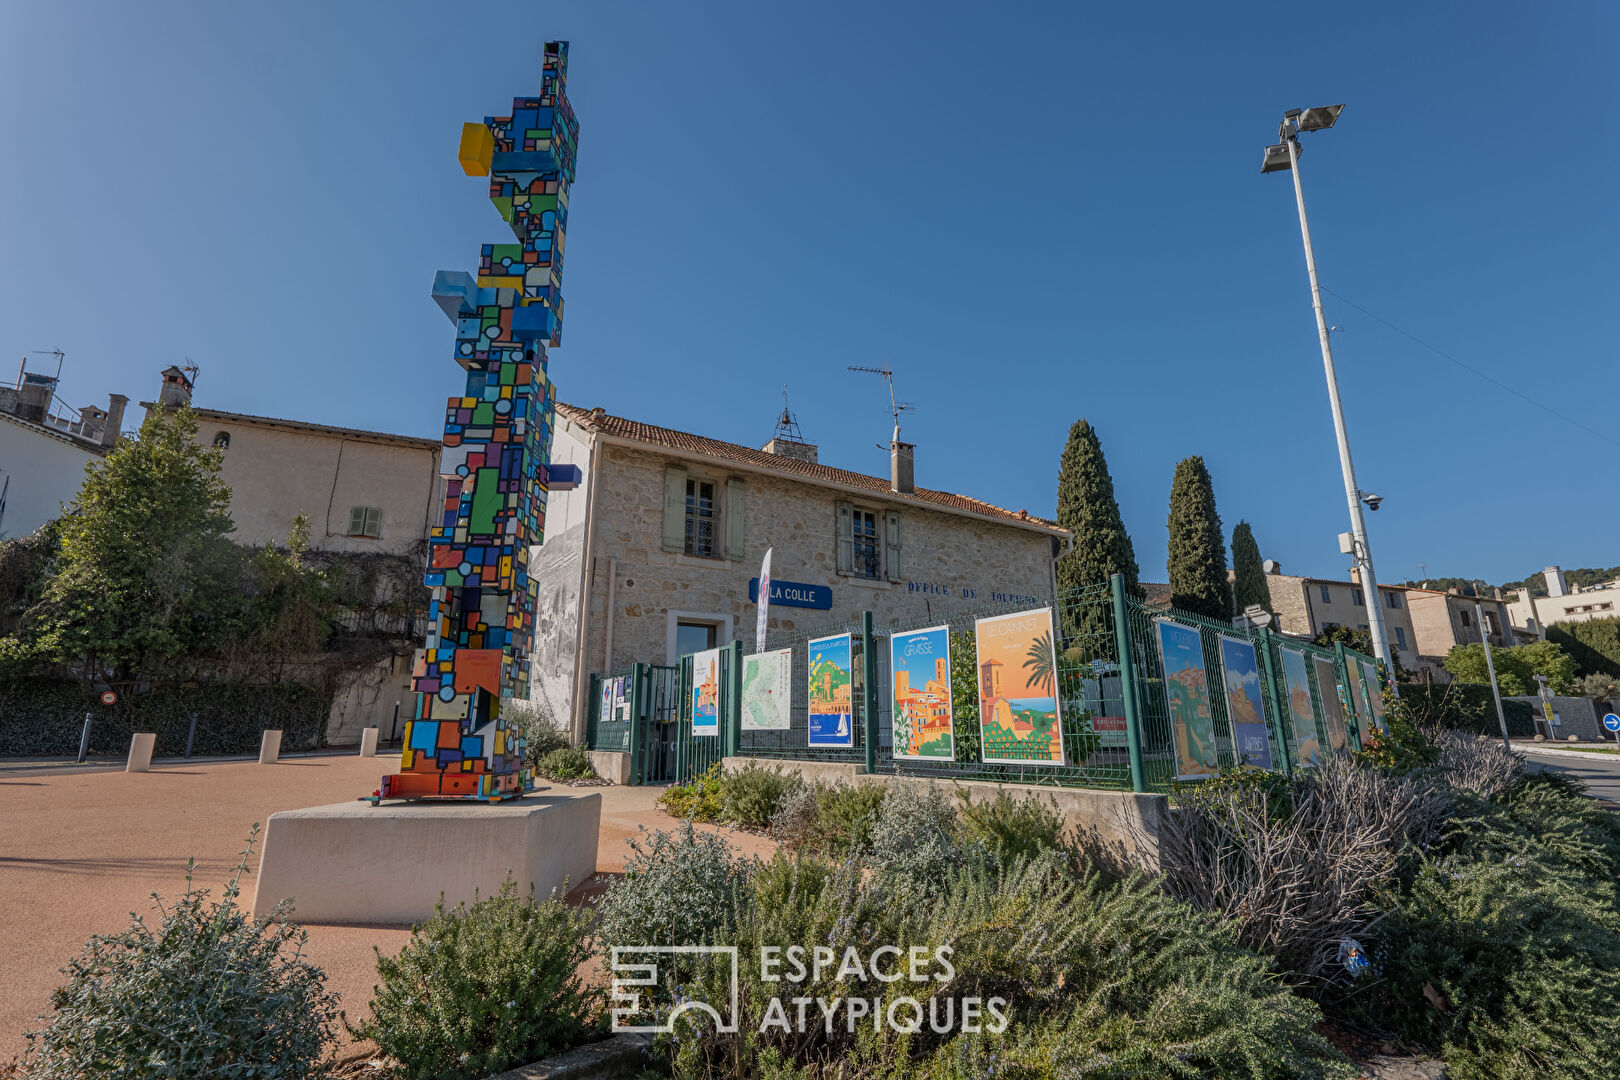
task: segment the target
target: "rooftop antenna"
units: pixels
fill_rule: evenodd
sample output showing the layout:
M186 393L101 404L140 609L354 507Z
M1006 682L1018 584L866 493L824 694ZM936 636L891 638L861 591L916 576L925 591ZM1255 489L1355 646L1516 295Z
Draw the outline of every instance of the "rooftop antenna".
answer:
M794 415L788 407L788 392L785 385L781 391L784 401L784 407L777 421L772 440L800 443L804 442L799 426Z
M188 356L184 356L185 362L180 369L187 374L191 383L195 386L201 368Z
M890 402L890 409L893 420L892 442L898 443L900 439L900 417L903 412L914 411L915 407L912 403L898 402L895 398L893 384L893 373L891 369L854 366L848 366L847 371L858 373L866 373L881 376L887 384Z
M55 378L59 382L65 354L59 347L51 350L36 350L32 351L31 355L47 355L54 356L57 360L57 366Z

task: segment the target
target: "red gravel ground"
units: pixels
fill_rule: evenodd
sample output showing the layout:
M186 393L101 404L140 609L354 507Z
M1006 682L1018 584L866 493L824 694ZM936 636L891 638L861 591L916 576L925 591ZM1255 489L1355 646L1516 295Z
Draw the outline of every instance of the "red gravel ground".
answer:
M264 822L271 812L343 801L376 788L379 776L397 768L397 759L345 757L299 758L265 766L247 762L158 765L148 774L0 765L0 942L4 976L0 981L0 1063L23 1051L23 1034L49 1006L49 993L63 981L59 972L92 934L117 932L127 925L130 911L148 914L154 890L166 896L183 891L186 858L197 859L196 881L218 895L254 822ZM309 957L323 968L351 1018L363 1016L375 978L374 945L389 953L409 939L406 928L368 926L310 926ZM554 786L552 794L603 795L598 871L622 870L626 840L641 826L670 829L676 822L653 806L661 789L609 787L577 788ZM767 853L775 846L763 838L727 831L733 845L744 853ZM252 902L252 881L244 880L244 900Z

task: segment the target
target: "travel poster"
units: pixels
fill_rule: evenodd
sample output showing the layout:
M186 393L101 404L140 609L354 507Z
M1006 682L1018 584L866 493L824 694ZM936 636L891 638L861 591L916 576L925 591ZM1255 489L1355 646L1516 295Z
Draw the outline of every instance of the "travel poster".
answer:
M890 635L891 664L893 757L897 760L953 760L954 746L948 626Z
M1348 735L1343 703L1339 695L1335 663L1332 659L1318 656L1313 658L1319 692L1318 696L1324 713L1324 724L1330 748L1335 751L1348 750Z
M1309 766L1319 763L1321 752L1320 741L1310 689L1309 674L1305 654L1297 649L1281 648L1280 654L1291 722L1293 759L1297 764Z
M975 645L979 685L981 760L990 763L1061 765L1064 761L1060 715L1056 686L1057 671L1051 608L1044 608L976 620Z
M1387 731L1387 726L1382 695L1382 685L1378 676L1376 664L1362 660L1360 664L1371 717L1379 730Z
M742 667L742 703L741 726L742 730L788 730L791 725L791 685L792 649L744 655Z
M1155 619L1165 680L1165 698L1174 733L1177 779L1200 779L1217 775L1219 766L1200 630L1163 619Z
M808 702L808 744L813 747L853 747L852 689L852 647L850 634L841 634L809 641Z
M1370 716L1365 690L1362 684L1362 680L1357 671L1355 662L1347 659L1346 664L1346 670L1349 686L1350 705L1356 720L1366 729L1366 722Z
M712 649L693 654L692 697L692 732L694 736L719 735L720 649Z
M1266 720L1256 650L1251 642L1223 635L1219 639L1228 716L1231 723L1236 753L1241 765L1261 769L1270 769L1273 763Z

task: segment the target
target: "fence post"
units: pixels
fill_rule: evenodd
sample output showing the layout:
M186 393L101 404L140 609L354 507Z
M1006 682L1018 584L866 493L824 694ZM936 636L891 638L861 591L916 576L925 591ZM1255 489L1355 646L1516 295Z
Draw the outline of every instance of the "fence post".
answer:
M1291 777L1293 767L1290 744L1292 707L1283 696L1274 657L1273 635L1268 626L1258 630L1263 657L1264 670L1274 710L1278 713L1274 719L1277 745L1281 755L1281 771L1285 777Z
M734 757L739 755L741 743L741 709L743 642L738 638L728 647L729 657L726 700L727 704L724 714L724 724L722 746L722 757Z
M1335 642L1334 648L1336 677L1343 690L1341 706L1349 719L1347 725L1352 736L1357 750L1362 749L1361 718L1356 710L1354 688L1350 682L1349 671L1345 645L1341 642Z
M1136 675L1132 654L1130 630L1123 575L1115 573L1110 578L1116 643L1121 682L1122 706L1125 718L1132 791L1143 792L1147 791L1140 727L1141 713L1137 696Z
M872 613L864 610L861 621L861 634L863 645L863 741L865 771L869 775L875 775L878 770L878 750L879 728L878 721L877 664Z
M627 735L629 760L629 775L631 785L640 785L642 781L641 769L643 756L641 746L642 718L641 714L645 699L643 684L645 677L645 664L638 662L631 665L630 710Z

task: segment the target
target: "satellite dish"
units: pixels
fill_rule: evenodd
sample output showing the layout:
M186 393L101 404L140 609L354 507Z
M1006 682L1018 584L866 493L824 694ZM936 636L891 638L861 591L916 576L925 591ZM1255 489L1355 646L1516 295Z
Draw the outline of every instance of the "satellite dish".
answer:
M1264 573L1269 574L1277 574L1280 570L1280 565L1276 560L1270 559L1265 559L1262 564Z

